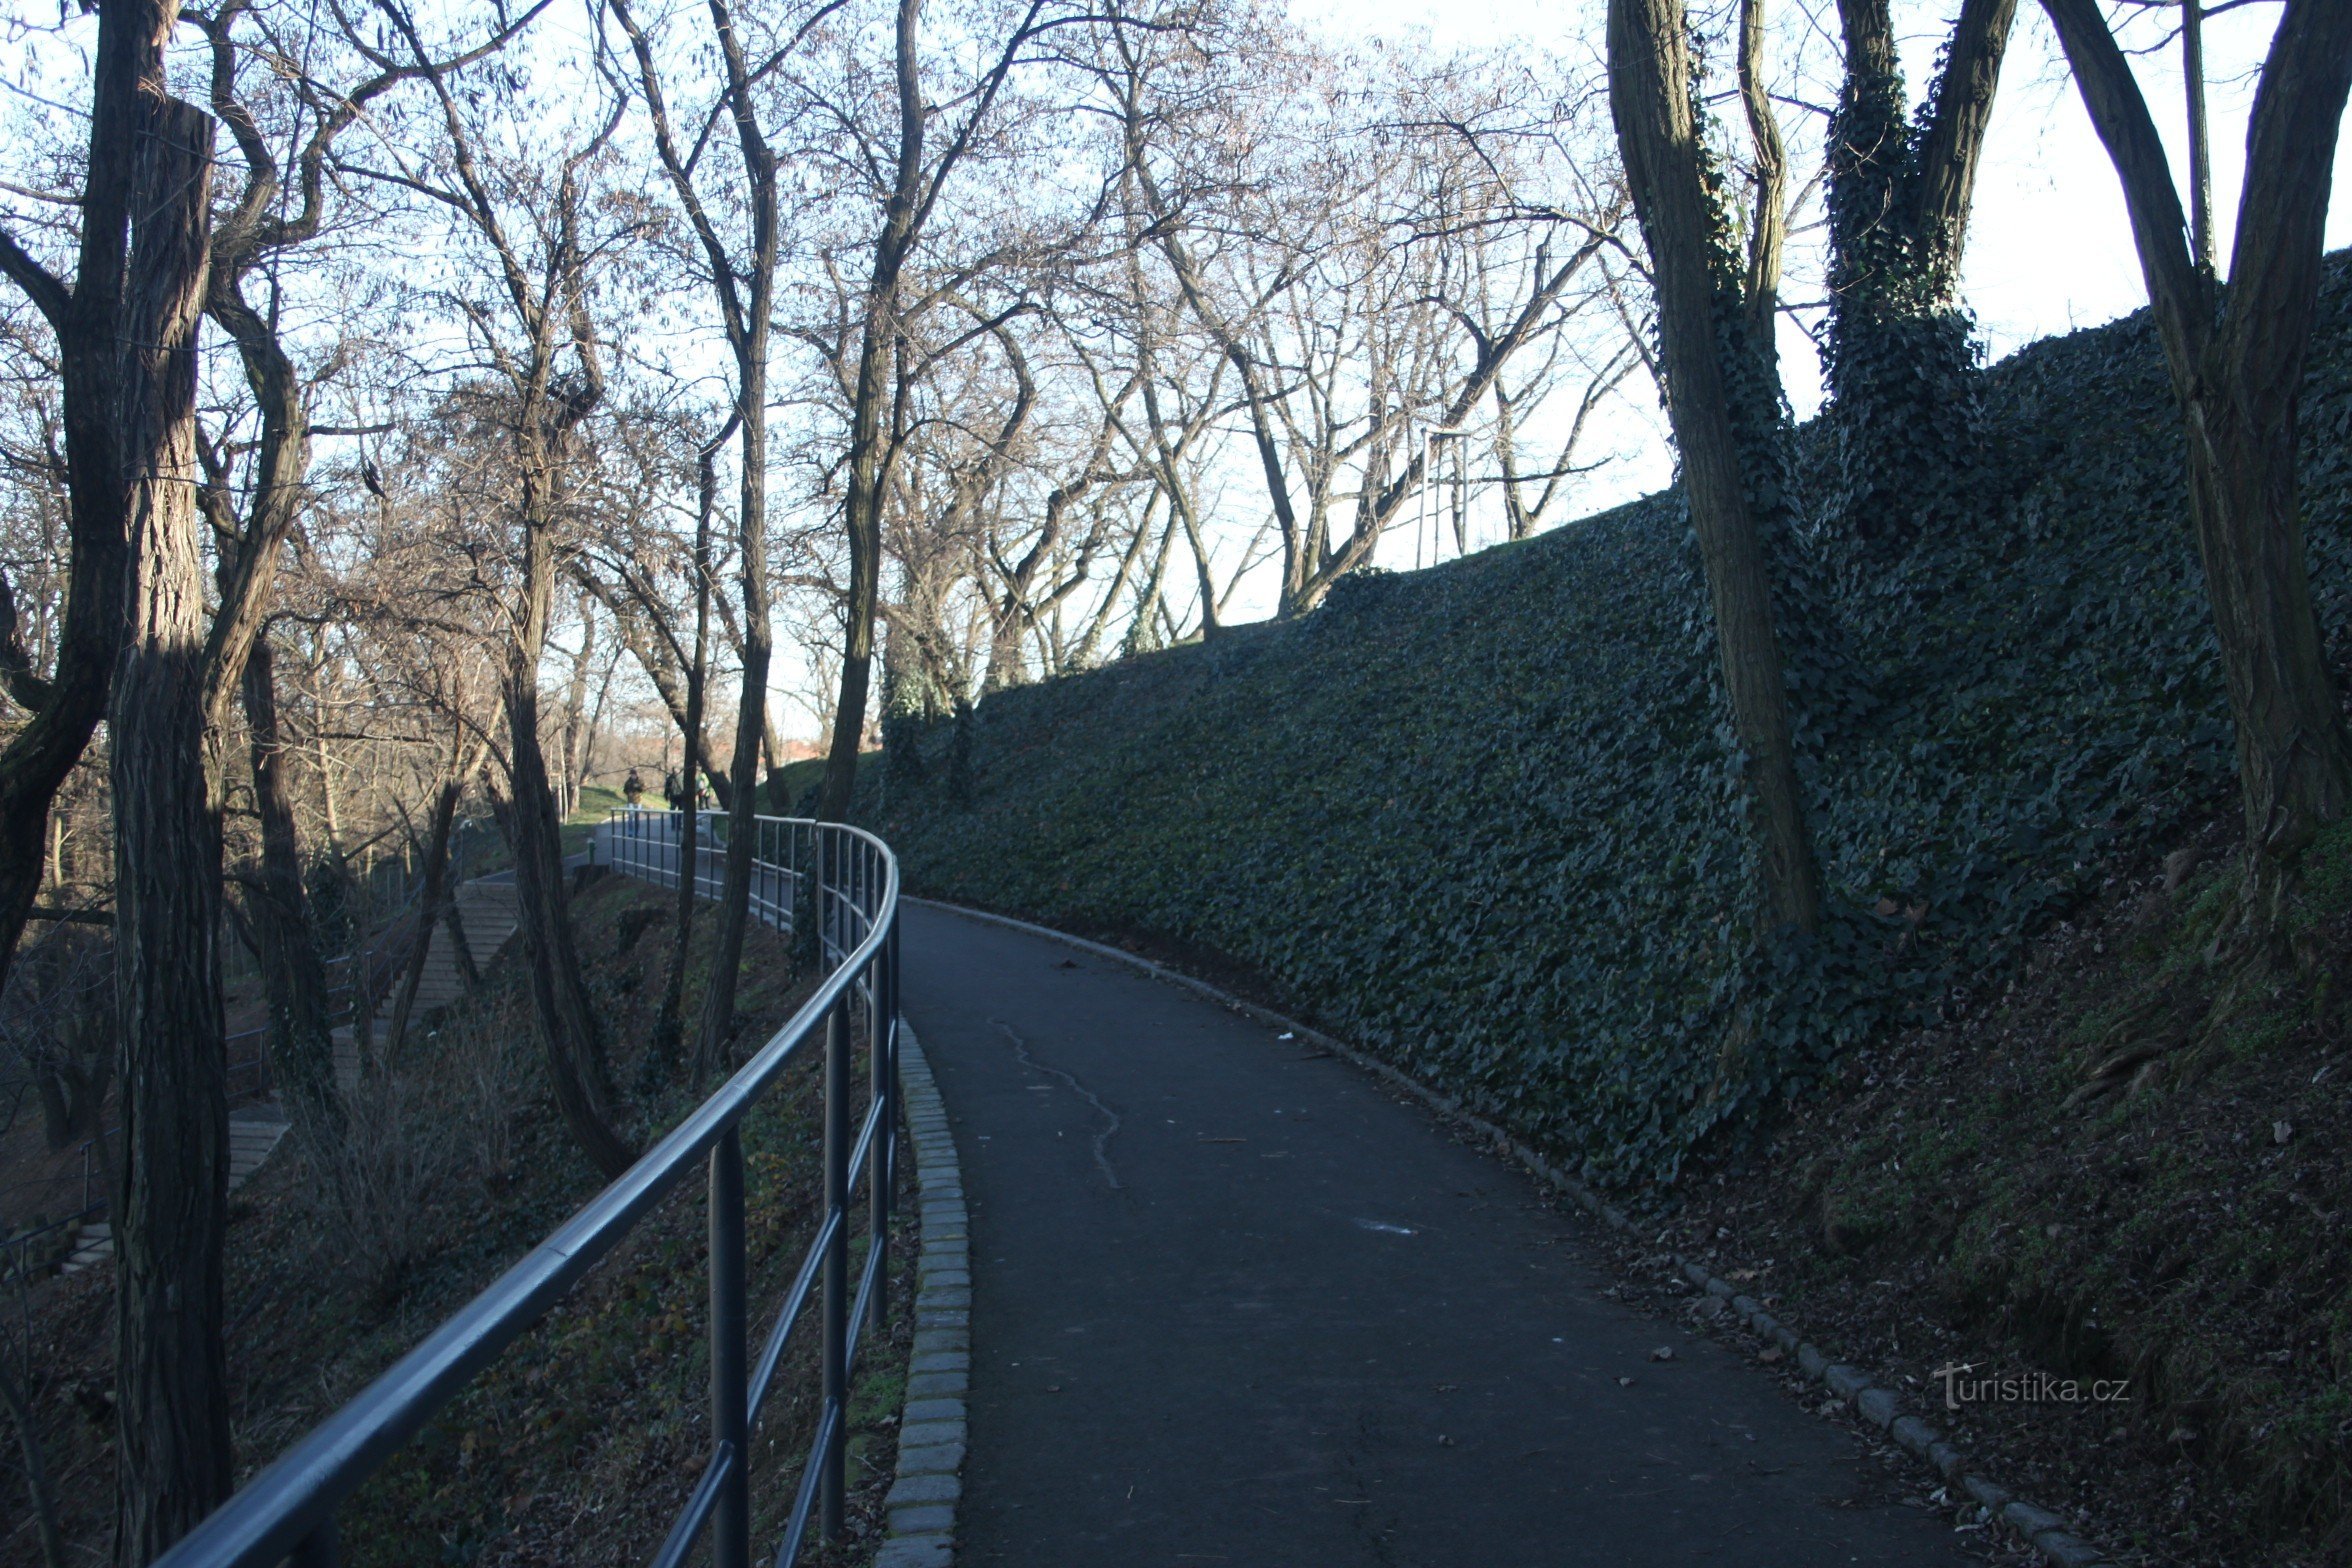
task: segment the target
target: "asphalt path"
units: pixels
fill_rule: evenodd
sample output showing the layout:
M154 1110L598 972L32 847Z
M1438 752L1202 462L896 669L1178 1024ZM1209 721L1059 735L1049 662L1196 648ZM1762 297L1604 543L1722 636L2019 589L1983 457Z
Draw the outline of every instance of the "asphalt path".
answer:
M1796 1407L1763 1368L1710 1341L1616 1304L1582 1216L1552 1208L1523 1173L1455 1140L1432 1116L1350 1065L1111 959L934 908L906 912L904 1004L932 1062L950 1116L972 1212L973 1367L959 1562L1069 1568L1250 1564L1270 1568L1514 1568L1518 1565L1702 1565L1955 1564L1975 1560L1943 1520L1902 1500L1928 1483L1887 1470L1847 1432Z

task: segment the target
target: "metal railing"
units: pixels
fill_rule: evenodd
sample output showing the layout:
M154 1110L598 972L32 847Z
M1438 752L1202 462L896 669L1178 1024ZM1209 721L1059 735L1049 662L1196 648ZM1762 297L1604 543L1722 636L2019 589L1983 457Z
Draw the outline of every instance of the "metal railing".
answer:
M813 1298L820 1304L821 1398L814 1437L774 1563L790 1568L813 1521L829 1540L843 1527L849 1381L864 1328L882 1321L887 1293L888 1228L897 1154L898 867L882 841L847 825L759 818L760 846L783 857L755 865L753 914L789 930L796 901L810 908L827 973L808 1000L732 1078L607 1188L357 1396L303 1438L160 1559L156 1568L266 1568L337 1563L336 1508L625 1238L702 1161L707 1169L711 1456L653 1562L661 1568L683 1564L708 1528L714 1568L746 1568L751 1559L750 1440L796 1324ZM743 1118L812 1042L823 1049L823 1209L816 1233L754 1361L749 1355ZM679 836L675 814L627 810L599 831L606 861L625 873L676 886ZM853 1174L865 1174L870 1245L853 1285L849 1250ZM870 1070L862 1120L852 1133L852 1028L867 1030Z
M804 873L818 855L810 830L817 825L807 820L759 816L754 818L755 842L750 893L752 916L780 929L791 930ZM616 871L675 889L684 855L683 812L625 808L613 812L604 830L591 840L591 855L601 852ZM693 874L698 896L717 899L723 890L731 820L727 811L698 810ZM837 944L842 933L827 930L827 939Z
M81 1143L78 1206L24 1229L0 1234L0 1285L15 1285L21 1297L32 1281L35 1255L57 1254L60 1250L56 1237L77 1232L109 1211L109 1195L99 1167L103 1147L120 1129L110 1125ZM273 1092L269 1077L264 1027L229 1035L223 1042L228 1056L227 1099L231 1109L266 1098ZM27 1187L53 1192L71 1178L57 1177L44 1181L20 1183L16 1191ZM11 1210L22 1206L21 1202L0 1191ZM29 1301L20 1300L20 1312L29 1323ZM7 1211L0 1211L0 1228L13 1222ZM249 1054L240 1054L238 1047L251 1043Z

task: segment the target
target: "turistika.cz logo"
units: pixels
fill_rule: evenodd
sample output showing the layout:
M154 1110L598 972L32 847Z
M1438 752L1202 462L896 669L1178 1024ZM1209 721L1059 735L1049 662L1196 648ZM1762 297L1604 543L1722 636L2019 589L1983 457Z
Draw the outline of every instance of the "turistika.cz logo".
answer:
M1978 1375L1976 1363L1948 1365L1931 1374L1943 1383L1946 1409L1955 1411L1972 1403L2052 1403L2063 1404L2128 1402L2130 1398L2128 1379L2076 1380L2037 1371L1996 1375Z

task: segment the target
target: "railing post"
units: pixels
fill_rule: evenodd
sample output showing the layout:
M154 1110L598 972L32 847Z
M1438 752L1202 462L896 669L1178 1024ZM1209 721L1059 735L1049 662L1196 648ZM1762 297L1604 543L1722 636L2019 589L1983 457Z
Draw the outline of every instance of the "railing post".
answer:
M824 1213L832 1228L824 1260L822 1287L822 1402L819 1421L831 1416L831 1437L823 1453L813 1457L822 1468L820 1483L820 1525L824 1539L837 1539L843 1528L847 1407L848 1313L848 1096L849 1018L846 992L827 1015L824 1082Z
M739 1130L731 1127L709 1154L710 1392L714 1453L732 1449L732 1463L723 1481L711 1523L713 1568L749 1568L748 1454L744 1164Z

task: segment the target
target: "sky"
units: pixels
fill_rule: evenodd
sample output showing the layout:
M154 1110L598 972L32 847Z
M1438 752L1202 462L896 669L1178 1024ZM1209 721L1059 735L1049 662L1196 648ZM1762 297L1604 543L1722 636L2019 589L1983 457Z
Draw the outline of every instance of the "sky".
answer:
M2147 303L2119 185L2068 78L2052 29L2034 0L2021 0L1977 185L1975 215L1964 260L1964 288L1989 352L1996 359L2035 339L2109 321ZM1493 45L1520 38L1551 47L1600 48L1600 6L1551 0L1293 0L1293 15L1336 36L1382 36L1401 43L1423 35L1442 47ZM2210 19L2206 27L2216 206L2224 269L2244 158L2244 136L2256 72L2278 18L2277 5L2256 4ZM2185 96L2177 43L2133 62L2178 171L2186 170ZM1932 64L1939 25L1957 7L1897 2L1905 35L1905 65L1916 77ZM1784 122L1796 163L1819 161L1819 123L1793 115ZM1791 32L1807 26L1805 10L1781 0L1774 66L1786 74ZM2330 215L2329 247L2352 243L2352 202L2338 201ZM1819 392L1791 367L1789 395L1802 416L1817 406ZM2166 29L2155 19L2134 23L2124 41L2154 44ZM2352 182L2352 142L2339 141L2335 184ZM1814 0L1815 27L1835 35L1834 0Z
M2145 294L2117 181L2085 115L2038 0L2020 0L2017 24L1995 106L1963 268L1963 289L1988 354L1996 360L2039 338L2104 323L2142 307ZM1589 62L1598 81L1604 0L1288 0L1296 19L1339 40L1446 49L1530 45ZM2255 76L2280 11L2276 4L2254 3L2210 20L2207 28L2217 224L2225 273ZM1637 376L1606 420L1599 445L1620 459L1576 485L1545 518L1546 525L1586 515L1663 486L1672 474L1672 454L1654 389ZM1769 59L1776 90L1793 99L1825 104L1835 91L1835 0L1766 0L1772 20ZM2178 171L2185 169L2185 117L2178 45L2166 39L2166 16L2142 12L2124 32L2125 45L2144 47L2134 64ZM1893 0L1916 99L1957 0ZM1798 417L1811 416L1820 403L1819 369L1800 326L1783 321L1782 356L1786 392ZM1819 296L1820 234L1798 231L1791 242L1789 301ZM1819 165L1821 118L1791 105L1782 118L1800 180ZM1227 614L1240 621L1272 613L1276 585L1270 564L1246 578ZM1489 486L1473 493L1470 512L1473 548L1501 538L1500 503ZM1243 530L1263 503L1252 471L1227 486L1222 510ZM1407 570L1418 564L1416 530L1402 527L1382 542L1378 564ZM2326 232L2330 248L2352 244L2352 201L2337 201ZM1720 25L1733 0L1690 0L1703 26ZM2335 182L2352 181L2352 142L2339 141ZM779 720L796 731L809 721L780 703Z
M2145 306L2146 296L2119 184L2076 94L2053 31L2035 0L2021 0L1979 172L1962 287L1988 358L1998 360L2035 340L2111 321ZM1590 60L1599 81L1605 0L1290 0L1294 18L1337 39L1445 49L1507 47L1518 41ZM2208 110L2214 164L2215 226L2224 276L2243 171L2246 126L2257 75L2280 9L2259 1L2206 23ZM1673 456L1654 386L1636 377L1611 413L1602 433L1620 460L1584 481L1567 514L1584 517L1669 483ZM1834 97L1838 56L1835 0L1768 0L1768 65L1776 95L1826 106ZM2179 48L2164 14L2132 14L2120 35L2133 64L2185 191L2186 103ZM1896 19L1914 104L1924 92L1956 0L1895 0ZM1799 419L1816 414L1822 399L1818 358L1802 325L1784 315L1780 336L1785 391ZM1817 303L1824 257L1818 225L1807 233L1803 206L1794 213L1784 303ZM1823 118L1784 103L1781 126L1800 182L1820 166ZM1480 493L1471 503L1473 546L1501 538L1500 501ZM1410 528L1384 539L1376 562L1407 570L1420 563ZM2352 243L2352 201L2337 201L2327 228L2330 249ZM1729 0L1689 0L1702 32L1731 16ZM1271 584L1246 583L1240 596L1256 614L1271 611ZM2352 181L2352 142L2339 142L2335 179L2339 189ZM1732 64L1712 61L1720 82Z

